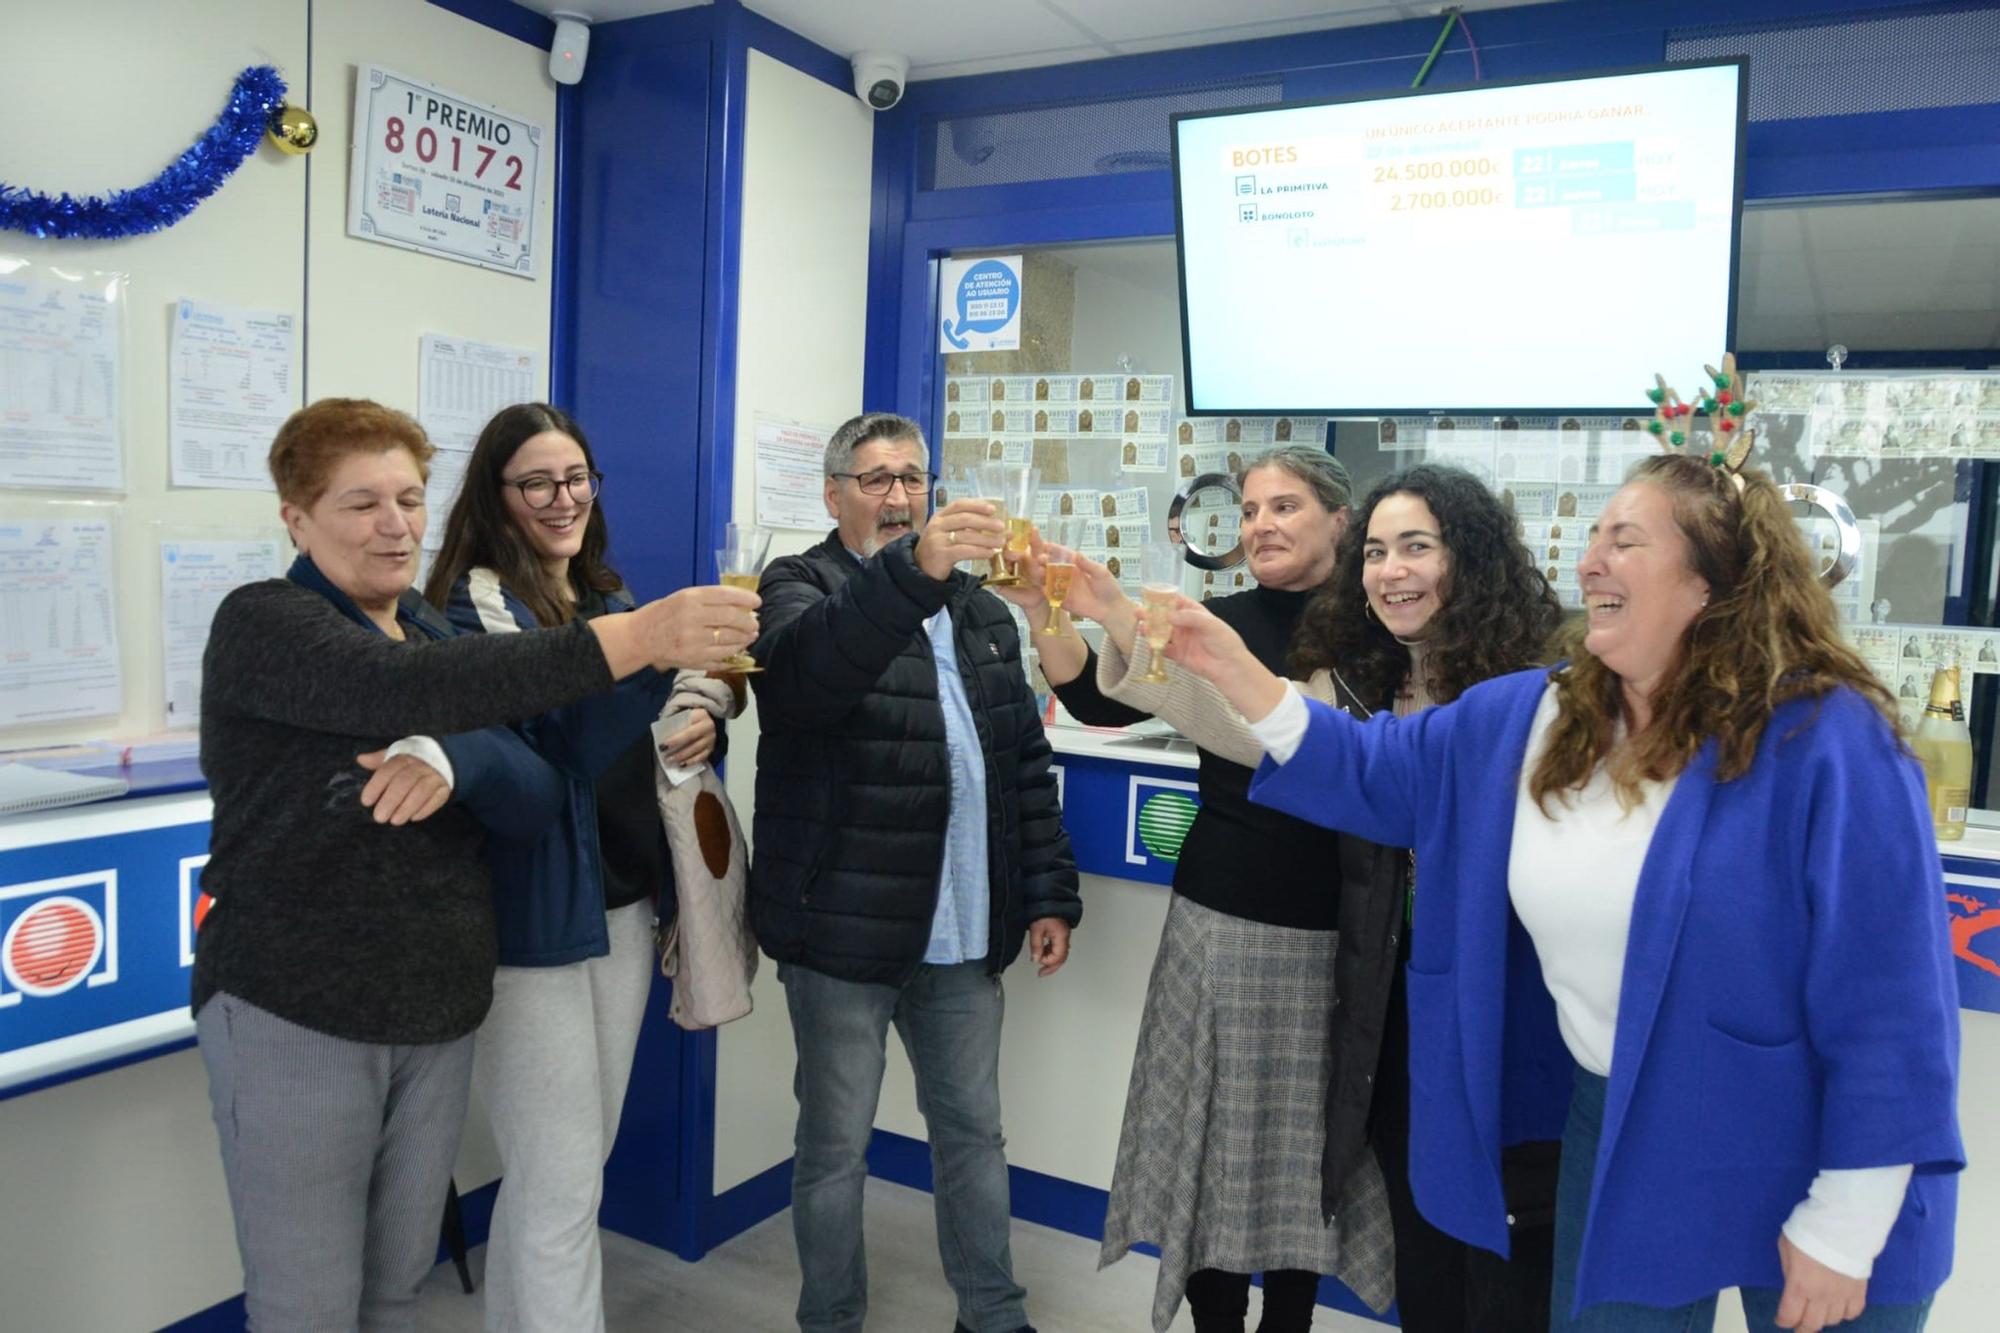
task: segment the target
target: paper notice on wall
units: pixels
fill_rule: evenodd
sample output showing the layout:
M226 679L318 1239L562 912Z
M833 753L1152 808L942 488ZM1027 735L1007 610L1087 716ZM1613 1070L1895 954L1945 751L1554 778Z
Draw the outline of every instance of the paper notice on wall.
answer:
M300 405L292 374L296 349L296 318L288 312L255 310L182 299L174 311L169 360L169 441L172 485L180 487L273 490L267 466L268 450L279 426Z
M542 380L540 358L531 350L427 333L420 338L419 391L419 420L435 449L426 490L427 526L423 547L434 551L442 546L447 518L456 500L473 447L488 421L504 406L540 400Z
M763 527L820 530L829 525L824 499L824 456L831 431L761 414L755 416L756 522Z
M110 520L0 519L0 728L118 714L123 704L114 597L113 529Z
M92 273L87 283L38 277L35 266L0 260L0 487L115 491L123 489L120 406L122 278Z
M199 724L202 660L214 612L228 592L243 584L282 575L288 560L284 542L275 537L259 540L173 540L160 542L162 637L166 728L175 731Z

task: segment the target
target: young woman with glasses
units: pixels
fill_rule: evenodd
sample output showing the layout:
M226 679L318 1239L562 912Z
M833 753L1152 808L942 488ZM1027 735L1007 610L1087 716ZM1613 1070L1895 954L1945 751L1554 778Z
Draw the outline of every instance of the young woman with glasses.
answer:
M492 1122L504 1174L487 1249L485 1320L487 1329L603 1327L597 1219L604 1163L613 1145L653 971L654 902L669 917L675 900L670 861L654 794L655 750L647 730L669 699L671 677L648 671L611 695L533 718L520 727L528 742L570 779L567 816L531 843L489 839L500 954L492 1007L475 1044L474 1078ZM485 427L473 451L426 594L465 630L490 633L533 631L628 608L633 597L605 559L609 533L596 500L603 481L580 427L557 407L531 402L502 409ZM720 740L716 715L700 709L660 752L670 763L692 765L710 758ZM673 691L679 703L699 687Z

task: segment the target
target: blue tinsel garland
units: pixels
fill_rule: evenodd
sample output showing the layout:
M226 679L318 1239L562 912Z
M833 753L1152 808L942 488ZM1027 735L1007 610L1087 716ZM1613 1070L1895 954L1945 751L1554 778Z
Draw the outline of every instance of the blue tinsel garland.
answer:
M216 191L258 146L273 112L283 107L287 86L274 67L262 66L245 69L235 81L227 106L201 138L149 183L105 196L74 198L67 193L54 197L0 181L0 227L50 239L113 239L161 230L178 222Z

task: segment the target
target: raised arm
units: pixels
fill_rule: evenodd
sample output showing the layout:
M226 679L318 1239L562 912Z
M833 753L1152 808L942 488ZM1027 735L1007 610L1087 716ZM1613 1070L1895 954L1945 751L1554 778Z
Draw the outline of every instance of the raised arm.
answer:
M1321 700L1305 700L1255 659L1235 630L1198 603L1184 597L1173 616L1174 631L1167 657L1217 686L1219 692L1255 730L1281 721L1280 709L1306 711L1295 748L1279 763L1267 755L1252 782L1250 799L1318 825L1394 847L1415 847L1423 798L1420 781L1427 768L1424 750L1450 708L1433 709L1403 722L1383 713L1363 724Z
M703 665L749 640L754 629L754 594L723 588L691 589L632 612L568 625L537 635L471 637L399 644L357 626L315 593L275 580L236 589L217 610L204 660L204 709L324 732L355 736L442 735L513 723L611 687L613 680L651 665Z
M646 732L664 706L672 690L673 673L656 671L649 666L620 682L612 691L551 710L521 723L521 733L540 755L569 775L592 781ZM474 569L454 587L445 612L454 625L466 633L510 634L541 629L531 610L500 583L490 570Z
M794 727L821 728L837 724L873 690L881 675L950 596L952 567L959 560L989 555L1004 543L1005 528L988 503L967 499L945 506L929 519L920 539L904 535L864 561L830 593L820 588L803 558L780 559L767 568L758 590L764 599L762 632L751 652L765 669L752 680L764 717Z
M1172 661L1163 664L1169 681L1162 685L1141 680L1151 660L1150 648L1141 636L1129 654L1119 651L1107 638L1105 654L1096 660L1098 685L1103 694L1120 703L1145 710L1167 721L1202 749L1234 763L1255 768L1265 756L1265 746L1219 686ZM1330 676L1323 670L1295 686L1305 697L1331 703L1334 697Z
M947 599L950 586L923 573L913 558L914 543L907 536L885 547L830 592L822 590L801 558L775 560L765 571L759 590L764 600L761 634L751 652L765 669L751 679L765 723L817 729L835 725L861 703L888 667Z
M1079 721L1091 726L1122 727L1147 719L1152 713L1108 697L1100 688L1097 656L1080 634L1065 624L1063 633L1051 635L1034 634L1041 673L1067 711ZM1044 589L1046 568L1051 556L1076 562L1074 553L1042 541L1038 533L1019 564L1024 581L1021 585L993 589L1002 598L1022 608L1031 628L1049 624L1050 608ZM1085 605L1098 605L1078 579L1072 580L1071 589Z

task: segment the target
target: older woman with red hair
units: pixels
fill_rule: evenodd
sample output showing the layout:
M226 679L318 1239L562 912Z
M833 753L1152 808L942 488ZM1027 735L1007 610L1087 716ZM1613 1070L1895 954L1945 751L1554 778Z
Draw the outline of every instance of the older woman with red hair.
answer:
M216 611L204 664L201 759L215 805L204 887L215 901L198 937L192 998L244 1268L248 1318L252 1329L405 1327L435 1255L440 1211L465 1112L474 1031L491 1001L496 942L481 828L529 828L560 810L565 786L504 725L576 700L650 668L709 665L755 637L754 593L693 588L634 611L527 637L461 637L411 590L421 552L429 443L414 419L367 400L327 399L296 412L277 433L268 460L298 557L287 577L238 588Z

